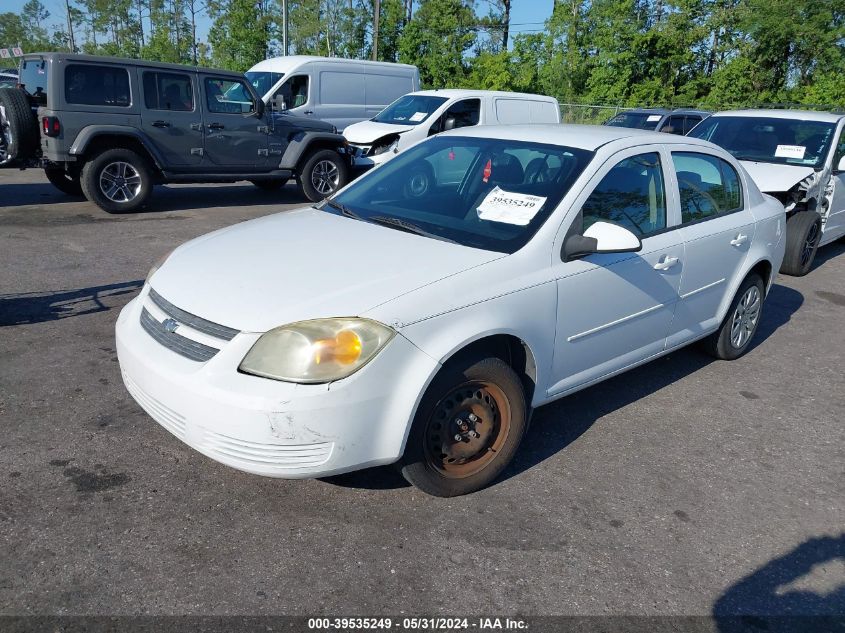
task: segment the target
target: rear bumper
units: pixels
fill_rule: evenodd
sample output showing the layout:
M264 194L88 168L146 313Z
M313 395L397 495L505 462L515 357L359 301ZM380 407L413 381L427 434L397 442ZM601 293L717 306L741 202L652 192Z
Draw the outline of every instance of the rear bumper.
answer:
M142 306L152 310L146 289L122 310L116 326L117 351L124 383L135 400L154 420L186 444L217 461L242 471L266 476L286 478L319 477L394 462L401 456L417 403L438 363L398 334L373 361L347 379L324 385L299 385L238 373L237 366L260 335L241 332L207 362L192 361L156 342L139 324Z

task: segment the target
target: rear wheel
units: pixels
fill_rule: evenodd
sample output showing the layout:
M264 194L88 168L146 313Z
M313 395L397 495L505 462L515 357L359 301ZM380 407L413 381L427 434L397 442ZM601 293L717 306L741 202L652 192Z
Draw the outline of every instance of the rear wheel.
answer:
M456 496L476 491L492 482L510 462L522 439L526 426L527 415L524 391L520 380L512 368L498 357L460 361L446 365L435 378L422 400L414 420L404 455L398 465L405 479L428 494L444 497Z
M289 180L280 178L278 179L256 180L249 181L255 186L262 190L269 191L275 191L282 188L287 182Z
M80 175L76 172L68 172L63 167L57 166L48 166L44 168L45 174L50 183L62 192L72 196L82 196L83 193L80 181Z
M15 88L0 88L0 167L31 159L36 157L40 143L40 139L37 120L33 113L28 99L22 90Z
M348 170L347 163L341 155L333 150L321 150L316 152L304 163L300 177L300 183L303 193L310 201L315 202L321 201L343 187L348 181Z
M811 268L822 236L821 216L816 211L801 211L788 218L786 225L786 245L784 259L780 269L782 273L793 276L802 276L807 274Z
M105 151L93 157L82 169L81 182L83 192L86 198L105 211L112 213L132 212L143 206L152 192L153 182L151 169L146 159L130 149L118 148Z
M757 273L751 273L741 284L719 329L709 337L703 341L705 350L714 357L724 360L732 360L740 357L746 352L758 328L762 314L765 289L763 280Z

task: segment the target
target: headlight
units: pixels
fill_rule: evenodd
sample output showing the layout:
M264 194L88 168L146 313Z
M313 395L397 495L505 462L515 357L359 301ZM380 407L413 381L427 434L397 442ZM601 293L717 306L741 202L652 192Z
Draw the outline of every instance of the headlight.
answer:
M162 266L172 253L176 249L172 249L157 260L152 266L147 274L145 281L148 282L157 270Z
M301 383L323 383L345 378L364 366L385 346L394 335L394 331L386 326L372 320L356 318L332 318L298 322L276 328L262 335L249 351L238 368L245 373L285 381Z

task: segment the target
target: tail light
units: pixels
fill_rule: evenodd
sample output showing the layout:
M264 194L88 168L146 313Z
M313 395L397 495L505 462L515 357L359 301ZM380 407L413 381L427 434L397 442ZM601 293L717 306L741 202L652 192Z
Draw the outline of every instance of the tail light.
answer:
M45 136L52 137L58 137L61 132L61 125L58 117L49 116L49 117L42 117L42 130Z

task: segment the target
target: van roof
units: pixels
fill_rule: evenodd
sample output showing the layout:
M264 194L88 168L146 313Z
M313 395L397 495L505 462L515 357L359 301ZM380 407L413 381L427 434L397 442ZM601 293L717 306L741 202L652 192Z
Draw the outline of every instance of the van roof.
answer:
M416 70L415 66L390 62L363 60L329 57L301 55L293 55L289 56L281 56L266 59L255 64L248 72L278 72L287 73L307 62L315 62L319 61L346 64L360 64L372 67L396 67Z
M408 93L414 95L427 95L440 96L448 98L473 97L482 97L486 96L495 97L514 97L529 98L557 103L557 99L553 97L538 94L503 91L460 89L431 89L429 90L422 90Z

